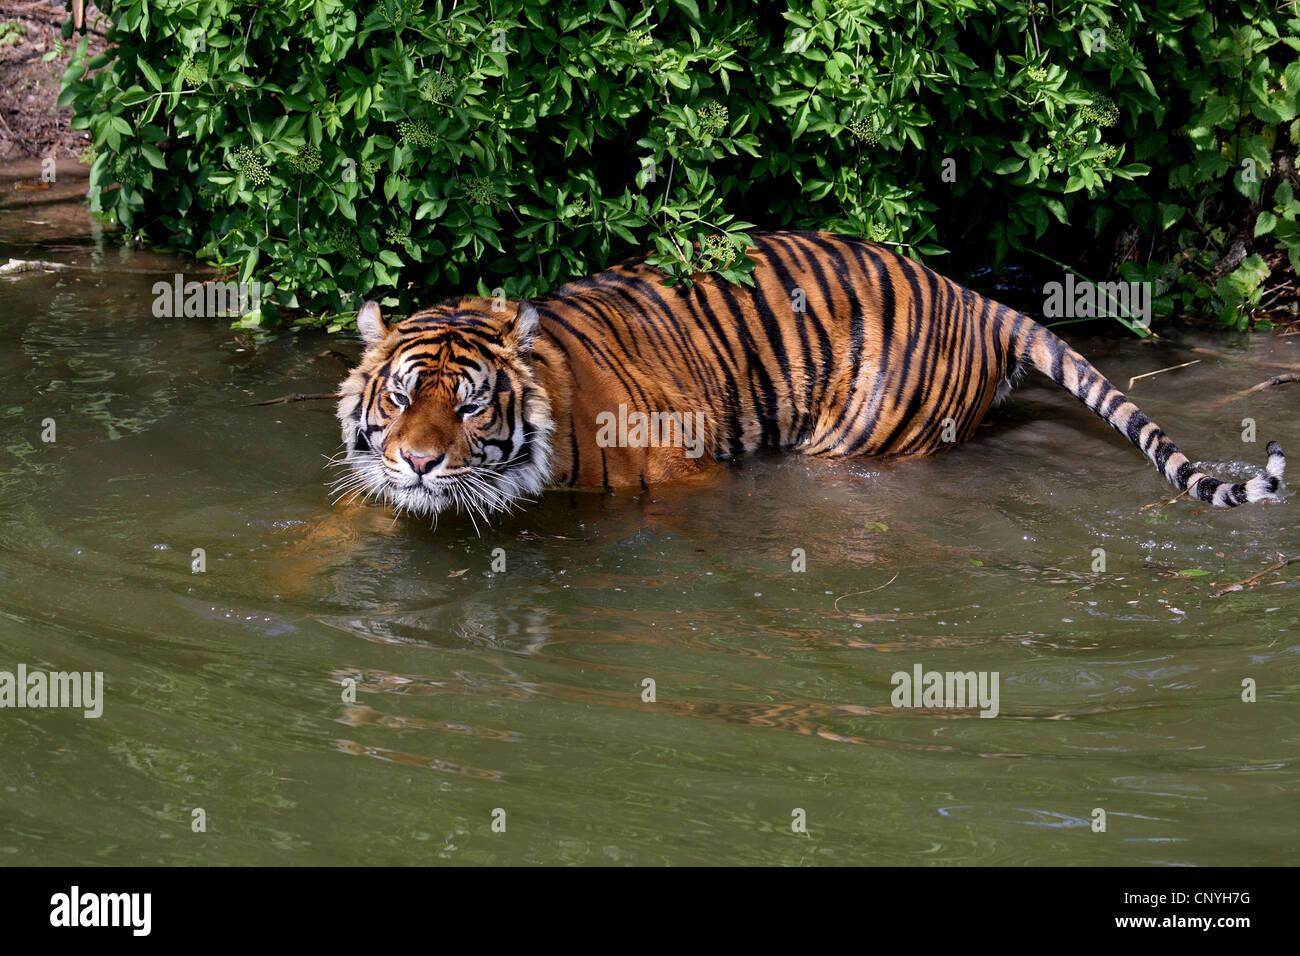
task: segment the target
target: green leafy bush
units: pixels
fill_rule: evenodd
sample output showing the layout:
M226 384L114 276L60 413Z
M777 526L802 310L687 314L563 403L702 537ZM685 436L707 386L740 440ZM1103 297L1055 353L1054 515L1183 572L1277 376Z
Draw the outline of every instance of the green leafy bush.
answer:
M935 264L946 271L1040 245L1070 260L1079 248L1137 232L1126 274L1162 283L1157 313L1199 308L1236 324L1257 304L1266 255L1299 263L1293 191L1300 23L1284 5L1225 3L1213 14L1198 0L1121 0L1048 5L1017 0L814 0L786 5L738 2L705 12L694 0L425 2L326 0L106 0L110 50L68 68L62 100L93 135L92 190L96 207L145 239L181 248L274 286L274 296L244 324L277 322L279 307L336 329L364 296L404 310L458 290L533 295L650 248L672 282L709 270L743 282L748 261L736 254L751 227L828 229L869 237L920 259L955 254ZM1240 233L1249 251L1225 271L1222 256Z

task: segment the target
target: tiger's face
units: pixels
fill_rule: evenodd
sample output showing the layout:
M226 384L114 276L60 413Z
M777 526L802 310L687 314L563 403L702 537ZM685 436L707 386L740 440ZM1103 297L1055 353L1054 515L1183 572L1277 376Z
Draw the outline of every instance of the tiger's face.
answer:
M538 325L538 311L528 302L508 303L505 311L494 311L489 300L467 299L420 312L392 327L385 323L375 302L366 302L356 320L367 349L360 363L341 386L338 410L346 451L337 461L348 469L335 485L338 494L380 498L399 512L433 516L452 505L475 518L510 509L519 498L541 492L549 477L552 422L549 398L534 375L532 344Z

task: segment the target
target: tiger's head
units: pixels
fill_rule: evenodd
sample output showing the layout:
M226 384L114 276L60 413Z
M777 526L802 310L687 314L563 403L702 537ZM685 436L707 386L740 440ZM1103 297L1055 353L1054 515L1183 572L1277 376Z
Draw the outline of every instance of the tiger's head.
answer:
M541 492L550 473L550 437L554 427L549 397L535 376L533 346L539 323L538 312L529 302L507 303L504 310L492 308L502 300L463 299L418 312L399 324L388 326L375 302L365 302L356 319L366 350L358 366L342 384L337 412L346 449L338 461L348 469L334 486L339 493L381 498L399 512L433 516L452 505L474 517L510 509L519 498Z

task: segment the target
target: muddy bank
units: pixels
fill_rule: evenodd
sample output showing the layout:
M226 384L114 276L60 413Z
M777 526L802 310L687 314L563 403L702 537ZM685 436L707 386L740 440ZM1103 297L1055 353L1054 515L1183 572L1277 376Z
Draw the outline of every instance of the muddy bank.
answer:
M79 34L67 41L61 41L61 28L68 15L63 2L19 2L0 0L0 161L31 157L76 158L91 140L86 130L71 130L72 108L56 106L63 74L80 39ZM93 56L105 48L103 16L97 8L88 4L86 10L88 53Z

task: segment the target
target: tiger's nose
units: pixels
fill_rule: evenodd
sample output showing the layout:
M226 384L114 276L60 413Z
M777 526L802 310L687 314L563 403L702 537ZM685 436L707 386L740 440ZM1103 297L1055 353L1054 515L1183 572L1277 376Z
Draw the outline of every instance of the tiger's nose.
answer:
M423 476L438 466L445 458L445 453L436 455L422 455L404 449L400 452L403 458L411 467L417 475Z

